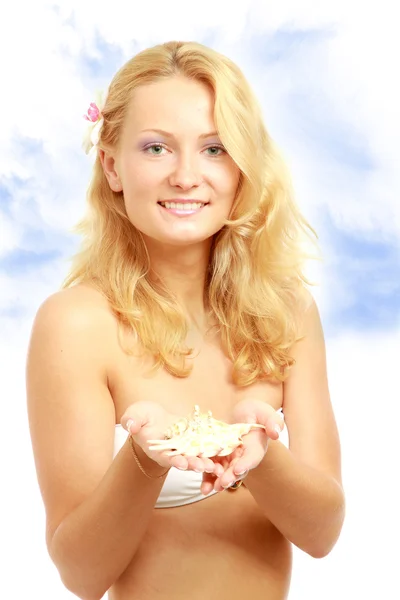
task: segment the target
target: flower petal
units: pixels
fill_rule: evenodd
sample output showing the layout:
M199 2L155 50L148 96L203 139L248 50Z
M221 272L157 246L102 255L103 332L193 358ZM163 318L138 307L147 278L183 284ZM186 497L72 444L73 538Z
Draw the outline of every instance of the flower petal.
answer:
M98 143L100 138L102 125L103 125L104 120L102 117L94 126L91 132L90 138L93 146L97 146Z

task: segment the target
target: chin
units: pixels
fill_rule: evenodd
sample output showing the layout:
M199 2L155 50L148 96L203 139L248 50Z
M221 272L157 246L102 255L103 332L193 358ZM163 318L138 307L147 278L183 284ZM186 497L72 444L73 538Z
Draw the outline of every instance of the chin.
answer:
M208 241L212 239L213 235L209 235L205 236L183 236L179 237L179 236L167 238L159 241L167 245L184 247L189 246L200 244L204 244L208 242Z
M216 233L220 231L223 225L215 227L203 228L203 229L196 227L197 228L177 229L170 228L167 232L165 228L149 231L151 230L141 232L150 243L156 244L179 247L191 246L199 244L205 244L210 243Z

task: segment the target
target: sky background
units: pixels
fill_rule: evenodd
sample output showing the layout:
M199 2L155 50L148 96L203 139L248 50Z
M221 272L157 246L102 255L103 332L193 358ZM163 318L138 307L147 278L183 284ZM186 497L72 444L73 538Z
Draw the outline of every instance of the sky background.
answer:
M44 514L31 451L25 399L25 361L32 320L42 300L58 289L80 241L70 231L83 213L91 162L81 149L84 121L82 117L97 88L106 88L118 67L144 48L173 39L193 40L206 44L232 58L244 72L262 104L266 125L290 166L298 204L318 233L324 262L308 269L319 285L314 291L325 329L331 395L342 441L343 475L347 501L347 517L340 540L328 558L315 560L296 549L290 600L328 600L359 597L396 598L399 588L396 549L400 532L398 480L398 448L400 324L400 127L399 38L395 2L323 1L299 0L274 2L205 0L198 4L175 0L138 3L67 0L50 2L25 0L2 5L0 12L1 125L0 130L0 372L3 392L0 437L3 478L1 501L2 596L9 599L71 600L46 552Z

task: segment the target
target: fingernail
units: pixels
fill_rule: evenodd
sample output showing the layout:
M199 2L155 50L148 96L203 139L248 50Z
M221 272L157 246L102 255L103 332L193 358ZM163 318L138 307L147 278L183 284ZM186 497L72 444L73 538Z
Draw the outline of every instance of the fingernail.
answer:
M201 473L204 471L200 469L195 469L193 470L197 473Z
M279 436L281 432L281 429L279 425L275 425L274 428L275 432L276 431L278 435Z
M236 480L233 481L228 484L224 486L221 486L225 489L230 488L233 484L234 486L234 484Z
M130 432L130 428L133 424L135 422L131 419L129 419L126 424L126 428L128 432Z
M249 471L246 469L240 472L235 473L239 476L241 476L247 473Z

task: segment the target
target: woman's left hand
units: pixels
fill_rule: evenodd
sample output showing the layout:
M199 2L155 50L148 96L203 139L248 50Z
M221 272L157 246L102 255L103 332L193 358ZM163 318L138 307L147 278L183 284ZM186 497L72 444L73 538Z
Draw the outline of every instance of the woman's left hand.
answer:
M204 473L201 490L204 495L209 494L213 489L218 492L229 487L236 481L245 478L248 471L257 467L263 459L266 453L269 439L277 440L284 424L283 417L271 406L263 401L255 400L244 400L235 405L232 416L232 423L251 423L264 425L265 429L258 428L252 430L247 434L243 436L243 444L227 456L220 457L216 456L211 459L221 464L224 471L217 479L214 474Z

